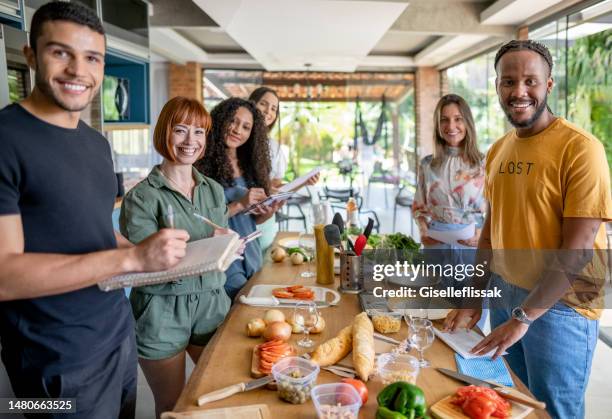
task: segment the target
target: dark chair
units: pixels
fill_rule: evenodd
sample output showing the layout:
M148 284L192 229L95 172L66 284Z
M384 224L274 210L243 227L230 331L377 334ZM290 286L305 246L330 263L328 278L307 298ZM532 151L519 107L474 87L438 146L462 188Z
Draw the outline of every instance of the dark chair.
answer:
M276 221L279 226L279 231L287 231L289 228L289 224L291 220L297 220L302 222L304 227L304 231L307 231L307 218L302 208L303 205L311 204L312 196L308 187L303 189L305 189L309 195L304 195L296 194L289 198L287 202L280 211L276 212ZM292 214L291 208L297 208L297 214Z
M342 203L346 204L351 197L355 198L358 207L361 208L363 200L359 192L353 188L342 188L332 189L324 185L323 191L319 191L318 195L320 199L324 199L329 200L330 204L337 203Z
M328 200L334 212L346 213L346 204L351 196L354 197L357 204L360 223L364 226L367 224L367 217L370 217L374 219L374 226L373 228L378 234L380 230L380 221L376 212L370 209L362 209L363 200L359 192L351 189L352 188L338 189L331 189L324 185L322 192L319 192L319 198Z
M393 231L395 232L397 209L398 206L402 207L411 208L414 200L414 194L409 191L406 185L402 184L395 198L394 208L393 213ZM413 234L414 220L411 221L410 231L411 237Z
M378 160L374 165L373 171L368 180L368 183L366 197L369 206L370 192L370 187L372 183L380 183L384 185L390 184L395 186L394 187L398 186L400 182L400 178L391 174L391 172L382 168L382 163ZM385 188L385 208L388 208L387 188Z

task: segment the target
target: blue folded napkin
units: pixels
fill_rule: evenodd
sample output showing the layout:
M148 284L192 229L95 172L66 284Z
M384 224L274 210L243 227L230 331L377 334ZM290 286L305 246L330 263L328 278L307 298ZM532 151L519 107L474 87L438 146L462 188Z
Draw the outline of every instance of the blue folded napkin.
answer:
M502 358L500 357L493 361L489 358L478 358L466 359L457 354L455 354L456 361L459 372L466 375L483 380L495 382L506 386L513 387L514 385L509 372Z

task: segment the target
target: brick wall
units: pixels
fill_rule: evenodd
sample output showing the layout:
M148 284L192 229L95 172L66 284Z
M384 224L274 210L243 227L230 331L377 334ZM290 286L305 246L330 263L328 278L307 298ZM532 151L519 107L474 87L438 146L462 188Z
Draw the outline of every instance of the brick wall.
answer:
M435 67L418 67L416 74L415 98L416 116L416 138L417 142L419 159L433 153L433 115L437 102L441 96L440 87L441 89L440 73Z
M176 96L183 96L196 99L202 102L203 100L203 90L202 81L203 77L201 63L189 62L184 65L170 64L169 71L169 98L172 98Z
M522 26L524 27L520 27L517 31L516 39L519 40L527 40L529 35L528 28L528 26Z

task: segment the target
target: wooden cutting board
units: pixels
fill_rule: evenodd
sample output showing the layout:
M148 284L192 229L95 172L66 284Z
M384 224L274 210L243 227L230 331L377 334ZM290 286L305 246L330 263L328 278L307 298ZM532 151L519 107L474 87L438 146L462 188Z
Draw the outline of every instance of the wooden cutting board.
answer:
M253 378L261 378L267 375L259 370L259 351L260 345L256 345L253 349L252 358L251 369L250 373ZM289 356L294 356L298 353L295 347L291 346L293 354Z
M267 405L263 404L252 405L205 410L182 412L166 412L161 415L161 419L271 419L271 415Z
M448 396L431 406L430 411L433 417L440 419L471 419L466 415L465 415L460 407L451 403L452 396ZM525 417L531 413L534 409L533 408L516 403L510 402L512 410L509 419L520 419Z

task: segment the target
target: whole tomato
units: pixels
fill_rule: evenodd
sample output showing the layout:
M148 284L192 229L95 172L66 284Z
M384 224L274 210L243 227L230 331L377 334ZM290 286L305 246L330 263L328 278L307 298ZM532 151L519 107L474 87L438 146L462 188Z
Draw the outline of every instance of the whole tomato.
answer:
M365 405L368 399L368 390L366 384L362 381L358 379L345 378L341 381L354 387L357 391L362 401L362 404Z

